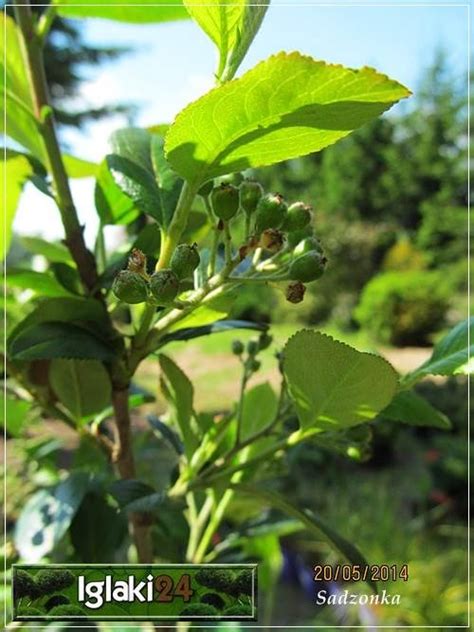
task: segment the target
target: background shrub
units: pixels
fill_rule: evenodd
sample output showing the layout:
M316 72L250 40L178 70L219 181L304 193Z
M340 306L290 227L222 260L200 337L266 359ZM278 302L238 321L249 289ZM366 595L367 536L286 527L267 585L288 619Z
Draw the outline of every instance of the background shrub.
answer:
M429 343L429 337L444 325L448 305L449 289L439 273L426 271L408 271L404 272L389 272L378 275L371 280L364 289L358 306L355 311L355 316L359 323L375 338L381 342L397 345L424 345Z

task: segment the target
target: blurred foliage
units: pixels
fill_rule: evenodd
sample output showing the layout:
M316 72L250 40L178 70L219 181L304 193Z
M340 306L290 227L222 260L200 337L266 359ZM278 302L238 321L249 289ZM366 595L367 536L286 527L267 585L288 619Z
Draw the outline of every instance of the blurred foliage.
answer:
M430 335L444 326L450 289L446 282L439 273L428 271L402 271L400 272L388 272L377 275L365 287L354 315L360 324L378 340L398 346L430 344Z
M407 237L402 237L389 249L384 258L383 263L383 269L386 271L396 271L419 270L425 269L426 263L425 253L416 248Z
M56 17L49 32L44 49L44 58L46 75L56 119L61 125L76 127L112 114L129 114L135 109L131 104L116 104L97 107L89 103L81 97L81 89L83 82L88 79L86 71L101 64L115 60L131 50L127 47L117 46L97 46L85 43L80 22ZM33 0L31 5L38 5L35 10L38 14L42 14L47 8L47 3L41 0ZM6 13L14 18L12 4L6 6Z

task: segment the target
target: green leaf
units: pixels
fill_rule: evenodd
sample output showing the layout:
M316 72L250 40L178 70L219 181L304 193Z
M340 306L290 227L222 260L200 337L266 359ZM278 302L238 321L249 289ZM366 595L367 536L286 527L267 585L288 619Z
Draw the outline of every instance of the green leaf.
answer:
M270 425L274 420L277 413L278 403L276 395L268 382L256 386L247 392L244 399L241 426L241 440L244 441L253 435Z
M448 417L443 413L435 408L425 399L412 391L400 391L394 398L387 408L381 412L381 417L407 424L417 426L434 427L444 429L451 429L451 423Z
M18 437L21 433L28 421L28 413L31 411L32 403L25 400L22 400L2 392L0 395L0 405L3 412L1 416L1 424L11 436Z
M132 502L148 495L155 493L156 490L148 484L136 479L128 479L126 480L121 480L115 481L110 485L109 490L111 494L115 499L120 507L123 508Z
M89 299L76 297L70 297L66 298L52 298L42 300L30 314L14 327L8 338L8 344L9 346L22 331L40 323L51 321L57 321L75 323L92 324L95 331L99 331L105 335L107 332L107 314L105 308L100 302L93 299Z
M54 0L57 7L58 14L64 17L71 18L99 18L134 23L148 23L165 22L184 19L189 17L180 0L174 0L174 2L161 6L154 0L141 0L137 6L126 4L122 5L115 0L104 0L98 4L95 0L81 0L80 4L74 0Z
M100 165L98 170L94 196L96 209L103 225L112 224L128 224L137 218L139 211L134 205L133 200L122 192L121 188L116 184L110 172L105 159Z
M15 528L15 545L20 554L22 561L34 563L39 561L53 550L66 532L84 497L91 485L91 479L89 475L83 472L73 472L55 488L47 490L41 490L29 498L20 515Z
M154 175L157 182L160 197L162 218L164 226L168 226L171 221L182 187L182 180L174 171L170 166L165 157L164 146L164 138L158 135L152 135L150 149Z
M219 65L216 75L220 80L225 73L226 78L231 78L239 66L258 30L268 7L269 1L259 2L244 0L215 0L204 4L198 0L183 0L186 8L191 16L216 45L219 52Z
M240 329L258 331L266 331L269 326L249 321L233 320L220 320L204 326L182 328L161 337L160 347L174 341L185 341L196 338L213 334Z
M139 210L150 215L162 226L168 226L181 190L181 180L172 170L164 157L163 142L161 137L139 128L128 128L116 131L111 138L112 153L106 157L107 165L116 184L132 201Z
M366 559L354 545L341 536L322 520L308 509L301 510L290 503L280 495L274 492L247 484L231 484L232 488L239 492L253 496L259 499L265 503L281 511L287 515L300 521L307 529L318 537L323 536L333 547L337 552L341 553L351 564L363 567L368 566ZM377 584L369 579L366 583L377 593Z
M322 333L303 329L290 338L284 349L283 369L287 382L288 390L296 408L302 430L335 430L348 427L371 420L390 403L397 389L397 374L391 365L381 357L361 352Z
M167 134L165 146L167 158L176 172L195 186L217 176L272 164L318 151L344 137L360 126L383 113L399 100L411 94L405 87L370 68L355 70L325 63L297 53L281 53L262 62L238 79L217 87L184 109L177 117Z
M59 400L72 414L78 422L102 410L110 403L112 387L108 373L102 364L95 360L77 360L56 358L52 360L49 371L49 380L52 388Z
M62 243L47 241L37 237L22 237L20 241L23 246L32 254L44 256L48 261L52 262L71 263L72 259L68 250Z
M127 533L127 525L123 515L119 514L115 508L111 506L103 494L94 491L86 494L72 522L69 530L71 542L78 557L78 562L95 563L109 563L122 543Z
M236 41L229 56L223 78L228 79L232 78L240 65L256 35L264 18L271 0L246 0L245 7L237 33Z
M42 162L46 161L45 148L33 112L33 104L31 95L30 86L22 56L19 30L11 17L2 12L0 27L0 33L1 49L7 52L0 60L0 95L5 117L5 127L3 131L5 135L18 142Z
M98 164L67 154L63 154L63 160L67 174L71 178L82 178L95 176L98 168Z
M162 389L165 397L171 408L171 417L179 429L183 440L186 456L190 459L199 444L199 439L192 422L194 414L193 407L193 402L194 392L193 385L184 373L171 359L160 353L159 358L160 367L162 372L161 379Z
M114 351L103 341L84 329L70 323L60 322L43 322L24 329L13 340L9 346L12 359L25 360L63 358L78 359L95 359L109 362L114 356Z
M161 242L161 232L159 226L154 223L145 226L139 233L132 247L140 250L149 257L156 257L160 250Z
M11 154L7 153L5 158L2 153L2 170L3 176L1 180L0 191L2 201L4 201L3 228L0 235L0 259L3 260L7 254L10 244L12 232L12 226L17 209L19 201L24 185L28 179L33 173L33 169L29 160L24 156L20 154Z
M7 275L7 285L12 288L27 289L32 290L36 295L53 297L72 296L49 272L39 272L25 269L9 267Z
M474 334L474 317L461 322L457 325L440 341L434 347L431 357L416 370L405 375L402 379L402 386L407 387L412 385L419 381L427 375L438 375L447 376L459 374L469 375L473 370L471 359L474 352L474 345L472 342Z
M184 451L183 445L180 439L174 431L166 424L160 420L157 416L153 415L148 415L147 419L150 425L153 429L156 435L157 433L168 442L174 449L178 455L182 455Z

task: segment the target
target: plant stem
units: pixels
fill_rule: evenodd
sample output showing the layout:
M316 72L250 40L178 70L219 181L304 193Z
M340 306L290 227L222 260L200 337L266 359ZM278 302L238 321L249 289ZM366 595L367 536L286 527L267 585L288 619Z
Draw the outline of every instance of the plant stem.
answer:
M178 244L182 234L185 229L191 207L197 192L198 186L192 186L186 182L184 182L180 195L172 220L162 241L160 256L156 268L157 270L166 268L168 265L174 250Z
M236 442L235 447L240 446L241 440L241 429L243 414L243 406L246 386L250 376L244 362L240 386L238 407L237 418L237 423Z
M83 228L80 224L72 196L56 132L54 120L49 100L47 84L44 66L41 39L35 31L34 23L30 5L22 0L14 0L15 15L21 34L21 45L24 64L28 75L35 115L38 121L54 185L55 196L66 235L65 242L75 262L82 282L87 291L93 292L97 286L97 272L95 260L93 256L86 247L83 235Z
M45 148L48 165L53 180L55 196L65 233L65 242L77 267L84 288L102 302L103 296L98 286L98 276L95 258L85 245L82 227L79 222L61 152L50 105L42 51L42 36L37 34L30 5L22 0L14 0L15 17L21 33L21 45L24 64L28 75L35 115L38 122ZM121 364L118 360L110 370L113 384L112 403L114 411L117 443L114 447L114 456L120 476L124 479L132 478L136 475L131 442L130 421L128 402L128 386L123 378ZM153 558L151 545L150 518L148 514L135 513L130 516L131 529L140 562L151 562ZM41 29L42 34L46 33L54 16L49 12Z
M115 427L116 431L115 444L115 449L113 457L120 475L123 480L136 478L136 472L132 446L131 427L128 403L128 389L114 389L112 396L112 401L115 417ZM151 563L153 559L153 550L150 527L152 523L149 513L135 512L130 514L129 522L131 532L137 551L138 558L141 563Z

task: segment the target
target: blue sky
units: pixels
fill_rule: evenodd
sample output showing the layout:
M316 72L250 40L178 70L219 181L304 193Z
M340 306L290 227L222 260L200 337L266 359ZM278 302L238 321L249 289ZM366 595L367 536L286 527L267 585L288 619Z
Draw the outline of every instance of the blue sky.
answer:
M468 8L460 2L447 2L431 5L413 2L404 5L363 0L358 7L356 2L332 2L325 5L295 2L272 2L261 29L241 69L242 73L262 59L280 50L299 50L316 58L353 67L370 65L400 81L415 91L421 72L431 61L437 47L443 47L459 76L466 72L468 51ZM216 58L214 46L192 21L184 21L153 25L132 25L103 20L87 20L84 24L84 34L88 42L101 45L128 45L135 50L121 60L87 71L80 98L95 107L121 101L137 103L140 107L134 122L140 125L169 122L186 103L202 94L211 87ZM25 195L15 226L17 231L42 233L53 239L61 235L61 226L52 216L53 210L30 189ZM107 152L107 139L111 131L126 123L122 117L113 117L109 120L92 125L80 133L68 133L66 138L73 152L82 157L98 160ZM92 183L84 180L73 184L81 217L91 223L86 235L91 240L95 225L91 211L92 197ZM39 210L32 227L31 214L26 212L33 202Z

